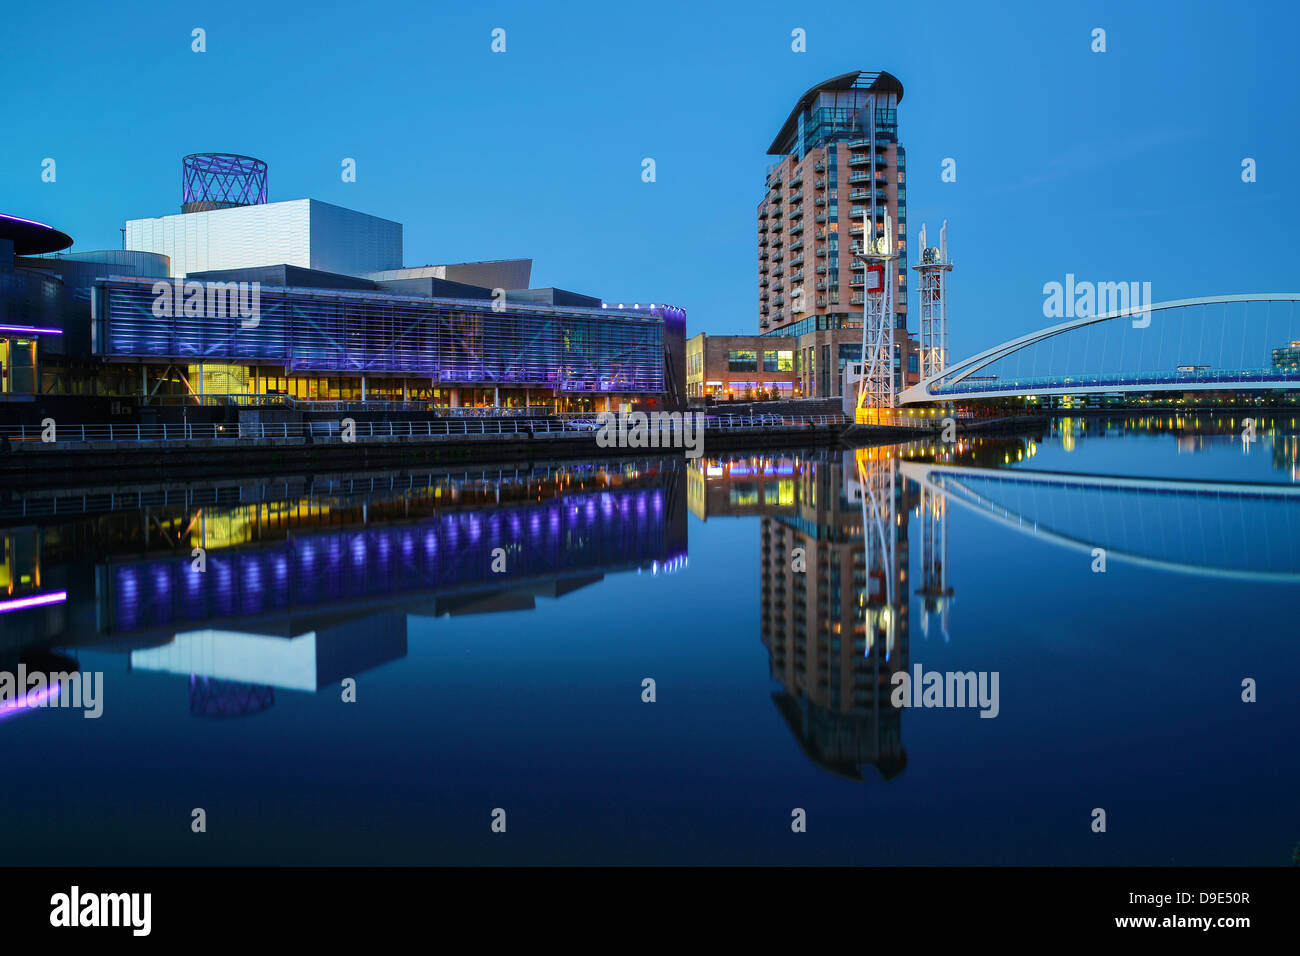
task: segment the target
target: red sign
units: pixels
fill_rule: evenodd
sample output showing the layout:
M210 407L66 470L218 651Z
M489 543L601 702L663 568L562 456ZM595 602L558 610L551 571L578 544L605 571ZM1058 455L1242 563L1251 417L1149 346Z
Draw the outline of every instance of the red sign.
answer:
M865 280L865 290L869 293L877 293L883 291L884 285L884 266L880 264L867 265Z

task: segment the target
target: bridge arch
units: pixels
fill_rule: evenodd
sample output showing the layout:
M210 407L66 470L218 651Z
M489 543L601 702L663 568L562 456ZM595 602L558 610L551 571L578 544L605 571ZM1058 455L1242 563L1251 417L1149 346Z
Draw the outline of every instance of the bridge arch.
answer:
M1072 319L1013 338L948 366L942 371L901 392L899 405L960 399L1011 397L1026 395L1072 395L1133 392L1300 388L1300 368L1277 368L1260 349L1261 343L1283 348L1300 339L1300 293L1254 293L1171 300ZM1139 363L1145 346L1151 346L1151 367L1124 369L1124 335L1113 336L1121 343L1118 361L1101 346L1099 360L1112 362L1112 368L1063 368L1028 374L976 376L997 367L998 363L1060 337L1089 330L1106 329L1106 343L1116 329L1160 339L1158 343L1137 339ZM1186 325L1194 315L1204 324L1214 307L1222 307L1219 348L1205 342L1204 330L1195 348L1178 339L1176 360L1166 353L1166 335L1171 324ZM1236 342L1227 342L1227 328L1239 308L1242 321ZM1077 338L1063 357L1071 360L1071 352L1091 353L1091 343L1079 349ZM1224 366L1225 356L1239 343L1241 359ZM1250 363L1246 363L1248 337L1260 331L1261 342L1250 342ZM1263 323L1264 329L1246 328L1247 323ZM1135 319L1130 323L1115 323L1119 319ZM1152 337L1151 325L1161 330Z

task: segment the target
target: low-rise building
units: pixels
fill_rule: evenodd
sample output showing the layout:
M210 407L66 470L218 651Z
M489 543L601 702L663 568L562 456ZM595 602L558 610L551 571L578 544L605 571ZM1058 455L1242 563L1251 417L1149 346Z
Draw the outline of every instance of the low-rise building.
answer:
M715 401L803 398L797 366L798 354L795 339L752 335L712 336L702 333L686 340L687 399L695 403L711 399Z

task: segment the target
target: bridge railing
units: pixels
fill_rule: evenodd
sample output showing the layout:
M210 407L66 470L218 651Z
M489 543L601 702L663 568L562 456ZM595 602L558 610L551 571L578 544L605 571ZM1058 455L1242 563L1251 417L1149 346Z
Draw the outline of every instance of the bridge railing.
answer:
M1274 368L1212 371L1201 373L1139 373L1120 375L1100 373L973 381L963 380L951 385L945 384L931 385L931 392L936 396L955 395L972 392L1010 391L1020 393L1039 388L1065 388L1073 386L1083 389L1153 385L1186 384L1190 385L1276 382L1282 385L1300 382L1300 370Z
M602 429L599 417L573 418L454 418L413 421L361 421L345 426L342 420L287 422L72 424L1 426L0 442L45 444L128 443L136 444L198 441L235 442L243 440L274 440L339 439L348 434L349 439L415 439L482 438L490 436L594 435ZM703 428L719 432L773 429L791 429L844 424L843 415L803 416L704 416Z

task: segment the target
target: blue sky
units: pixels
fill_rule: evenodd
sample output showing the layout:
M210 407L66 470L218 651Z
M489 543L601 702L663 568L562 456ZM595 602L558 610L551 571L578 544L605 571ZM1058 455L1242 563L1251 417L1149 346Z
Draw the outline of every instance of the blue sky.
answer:
M180 157L194 151L244 152L269 162L271 200L313 197L404 222L406 264L530 256L535 282L632 301L665 301L687 308L689 332L757 331L756 205L762 197L767 147L798 95L821 80L852 69L889 70L905 84L899 131L908 154L910 232L950 219L952 346L958 356L1042 324L1042 283L1065 278L1151 281L1155 300L1234 292L1296 291L1297 105L1293 44L1300 16L1288 3L822 4L816 11L790 3L276 3L211 7L125 1L9 5L0 37L0 210L57 225L75 237L77 250L118 247L125 219L179 212ZM207 30L207 53L190 52L192 28ZM941 161L957 159L957 183L940 182ZM358 182L342 183L340 162L357 159ZM806 29L808 52L791 52L791 30ZM1241 182L1244 157L1257 160L1258 182ZM491 30L506 29L506 53L491 53ZM1089 49L1095 27L1106 29L1107 52ZM40 181L45 157L57 161L57 182ZM644 157L656 160L657 182L640 180Z

